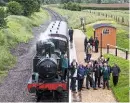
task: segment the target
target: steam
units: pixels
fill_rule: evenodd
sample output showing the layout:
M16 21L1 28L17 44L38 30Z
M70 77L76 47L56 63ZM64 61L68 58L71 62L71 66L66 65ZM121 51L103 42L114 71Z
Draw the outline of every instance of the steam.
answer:
M50 38L47 31L43 32L45 33L41 33L38 41L45 41L49 39L50 39Z

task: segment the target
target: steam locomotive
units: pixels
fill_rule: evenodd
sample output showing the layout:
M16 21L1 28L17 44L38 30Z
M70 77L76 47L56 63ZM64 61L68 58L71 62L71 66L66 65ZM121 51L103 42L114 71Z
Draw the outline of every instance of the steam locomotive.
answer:
M41 101L43 99L53 99L54 101L63 102L68 102L69 93L69 86L68 88L69 83L67 82L62 82L61 79L62 72L61 71L61 55L67 54L68 59L69 57L69 40L68 27L66 22L62 21L53 21L55 22L51 22L44 34L41 35L39 40L37 41L36 48L36 54L33 60L33 73L29 81L27 86L29 92L34 94L35 92L37 99L37 101ZM68 62L69 64L69 61Z

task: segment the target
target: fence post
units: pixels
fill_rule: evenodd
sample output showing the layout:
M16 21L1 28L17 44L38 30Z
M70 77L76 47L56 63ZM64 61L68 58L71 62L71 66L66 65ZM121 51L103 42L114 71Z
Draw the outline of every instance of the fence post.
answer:
M109 44L107 44L107 54L109 54Z
M83 25L83 29L85 33L86 31L85 25L85 21L84 17L82 21Z
M117 57L117 47L116 45L115 54Z
M126 59L128 59L128 50L126 48Z
M81 27L83 24L83 18L80 18L81 22Z

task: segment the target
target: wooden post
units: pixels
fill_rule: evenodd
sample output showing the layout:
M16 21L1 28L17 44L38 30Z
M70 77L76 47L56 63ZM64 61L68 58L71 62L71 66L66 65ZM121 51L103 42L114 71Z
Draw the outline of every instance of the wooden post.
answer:
M117 47L116 45L115 54L117 57Z
M109 44L107 44L107 54L109 54Z
M86 32L85 25L85 20L84 17L82 22L83 24L83 28L84 32Z
M128 59L128 50L126 48L126 59Z
M101 32L101 36L100 40L101 38L100 42L101 40L100 47L101 45L100 52L100 56L102 56L102 34Z
M83 18L80 18L81 22L81 26L83 26Z

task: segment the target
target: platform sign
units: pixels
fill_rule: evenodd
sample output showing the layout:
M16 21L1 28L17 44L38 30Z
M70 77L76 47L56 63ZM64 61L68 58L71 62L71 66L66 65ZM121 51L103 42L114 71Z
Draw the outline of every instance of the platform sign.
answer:
M110 30L108 28L104 28L102 31L102 34L105 35L110 34Z

